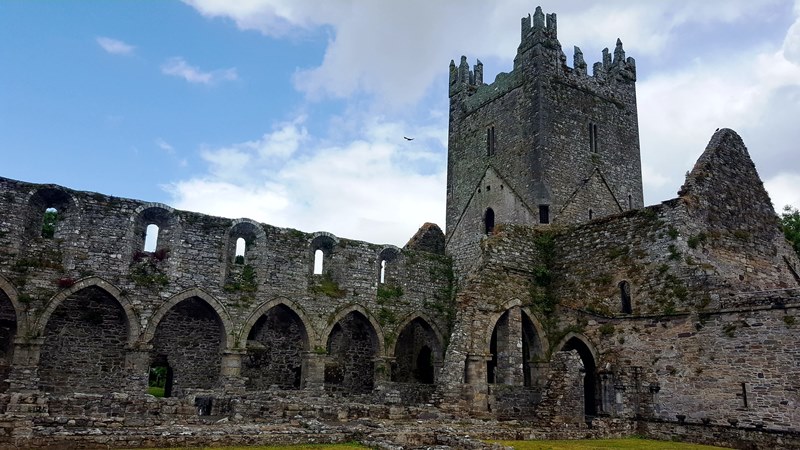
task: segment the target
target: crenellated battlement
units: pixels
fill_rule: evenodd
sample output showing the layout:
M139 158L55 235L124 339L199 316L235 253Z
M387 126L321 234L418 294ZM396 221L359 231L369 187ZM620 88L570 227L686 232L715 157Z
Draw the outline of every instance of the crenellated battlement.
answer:
M602 50L600 60L592 65L592 73L590 74L582 50L574 45L572 68L567 64L567 60L557 36L557 17L555 13L546 14L537 6L535 13L521 19L521 37L512 73L499 73L494 82L485 85L483 78L483 65L479 59L471 71L466 56L462 56L460 64L456 65L453 59L450 63L450 98L462 101L476 93L482 87L487 87L483 91L494 93L498 96L521 84L525 77L532 77L542 74L558 75L574 83L595 83L595 89L601 90L603 86L614 86L618 84L628 84L636 81L636 66L634 58L626 56L621 39L618 38L612 55L608 47ZM493 97L485 92L482 97ZM479 103L483 103L488 99L482 99ZM525 73L524 78L518 73Z

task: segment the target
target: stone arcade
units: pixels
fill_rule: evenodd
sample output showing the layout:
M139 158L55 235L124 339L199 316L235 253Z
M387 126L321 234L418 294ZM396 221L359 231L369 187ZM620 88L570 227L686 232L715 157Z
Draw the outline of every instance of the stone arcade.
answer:
M744 144L733 130L717 130L674 200L643 208L635 86L637 68L620 43L589 71L578 47L570 68L557 37L556 16L538 10L522 20L521 41L512 71L485 85L482 64L451 63L446 232L426 223L404 248L354 241L322 232L312 233L176 210L164 205L0 178L0 369L3 379L0 401L0 446L53 448L193 444L360 440L414 446L445 444L455 448L482 447L474 438L521 438L644 435L749 447L790 448L800 446L799 260L779 230L778 220ZM165 398L147 395L148 373L157 367L165 378Z

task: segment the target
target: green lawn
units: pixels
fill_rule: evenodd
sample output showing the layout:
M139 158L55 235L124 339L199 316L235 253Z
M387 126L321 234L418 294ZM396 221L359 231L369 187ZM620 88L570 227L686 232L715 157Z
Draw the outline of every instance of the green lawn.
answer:
M592 440L537 441L504 441L498 442L504 445L510 446L517 450L597 450L620 449L643 450L706 450L723 449L720 447L686 443L658 441L633 438L626 439Z
M361 450L369 448L355 443L349 443L345 444L315 444L297 445L275 446L260 446L248 447L242 446L220 447L178 447L170 448L148 449L134 449L137 450L199 450L203 449L214 450L356 450Z

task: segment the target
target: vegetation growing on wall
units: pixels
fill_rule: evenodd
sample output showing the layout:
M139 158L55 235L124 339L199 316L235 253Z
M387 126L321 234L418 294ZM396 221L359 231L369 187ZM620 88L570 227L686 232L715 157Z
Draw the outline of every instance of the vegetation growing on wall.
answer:
M170 282L162 266L164 262L169 256L170 249L166 248L161 248L154 252L144 252L138 251L134 254L133 261L130 267L129 278L135 283L141 286L150 287L160 287L165 286Z
M795 251L800 257L800 210L799 210L788 205L784 207L784 209L780 217L781 227L787 239L792 245Z
M324 295L333 298L342 298L346 295L346 291L340 287L338 283L331 276L330 272L326 272L325 274L315 277L317 282L310 286L310 290L312 293Z

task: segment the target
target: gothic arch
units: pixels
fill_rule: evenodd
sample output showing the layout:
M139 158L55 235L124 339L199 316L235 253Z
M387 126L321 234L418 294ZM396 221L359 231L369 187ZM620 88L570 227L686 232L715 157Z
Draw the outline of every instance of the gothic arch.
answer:
M226 351L235 348L234 331L232 320L222 304L211 295L198 288L191 288L177 294L172 297L155 311L150 320L142 335L141 341L144 343L150 343L155 335L158 325L164 317L174 306L187 299L196 297L207 303L216 313L222 325L225 338L224 341Z
M522 307L522 302L516 298L508 301L499 308L498 311L492 314L484 332L485 339L482 351L488 353L491 345L491 340L494 329L499 319L511 308L519 306L522 314L531 321L541 345L541 351L537 356L542 358L546 356L547 349L549 349L549 341L544 331L544 328L539 320L535 315L530 313L526 308Z
M417 319L421 320L430 327L433 332L439 346L439 350L443 350L444 337L438 328L426 313L416 313L416 312L408 315L403 319L395 329L395 333L397 336L412 322ZM387 349L387 357L394 357L396 346L396 344L389 349Z
M305 329L307 338L307 350L311 348L312 343L319 342L315 331L307 317L304 310L297 304L288 299L282 298L277 298L261 304L246 320L239 333L237 340L242 348L246 347L247 338L258 320L265 314L275 307L281 305L285 306L298 316Z
M17 325L17 335L26 335L28 330L27 323L27 315L23 314L24 308L20 303L18 293L15 287L0 274L0 290L2 290L9 299L14 309Z
M316 345L326 349L327 345L327 342L333 329L339 321L346 317L350 312L357 312L361 314L367 319L376 335L378 347L378 354L375 356L384 356L386 352L384 340L383 330L377 321L366 309L359 305L351 305L337 311L328 321L329 324L321 335L320 334Z
M53 312L69 297L73 294L89 287L96 287L103 290L114 298L124 311L127 320L128 330L128 345L135 343L139 336L141 331L138 320L138 315L131 304L118 288L109 282L99 277L92 276L79 280L71 286L59 292L50 299L36 322L32 327L32 331L39 336L43 336L48 322Z
M593 359L596 365L599 365L599 355L596 348L588 338L583 335L574 332L570 332L560 340L558 344L554 348L555 351L561 351L567 344L571 339L576 339L582 342L590 352Z

